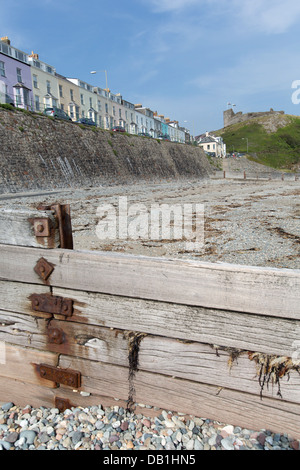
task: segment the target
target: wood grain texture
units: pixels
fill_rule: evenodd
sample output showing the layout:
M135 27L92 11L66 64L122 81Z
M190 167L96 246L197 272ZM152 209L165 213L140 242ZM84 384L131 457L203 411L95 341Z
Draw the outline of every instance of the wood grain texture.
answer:
M70 298L74 301L74 311L73 316L69 317L68 322L78 324L74 329L74 335L76 329L89 336L97 335L88 325L102 326L109 328L142 332L153 335L167 336L172 338L246 350L285 356L291 356L294 351L293 347L299 339L300 321L287 319L212 309L138 299L57 288L53 288L53 295ZM35 321L31 320L32 326L28 329L28 315L33 316L51 318L51 314L41 314L32 310L30 296L34 293L50 293L50 287L16 282L0 281L0 309L0 320L2 324L2 331L18 332L18 345L23 331L26 347L28 331L32 334L38 333ZM26 315L15 316L13 312ZM70 330L65 321L64 328Z
M11 208L0 208L0 244L17 245L31 247L56 248L60 247L60 236L57 221L54 216L52 211L45 211L26 208L22 207L18 208ZM36 236L34 231L35 221L40 218L48 220L50 231L49 236Z
M45 363L56 366L58 362L58 355L47 351L40 351L35 349L19 347L5 342L4 349L4 361L1 359L0 368L0 384L2 385L6 378L9 378L33 384L54 387L54 383L48 380L41 378L36 367L41 363Z
M293 270L206 263L194 261L161 259L112 253L74 251L70 250L46 250L0 245L0 254L2 262L0 268L0 279L13 280L23 282L36 283L38 276L32 271L39 257L43 256L56 267L49 279L50 285L78 290L154 300L173 303L264 315L298 319L300 315L300 270Z
M178 411L196 416L205 417L215 420L256 430L264 428L279 432L286 432L296 438L300 436L299 424L300 420L300 408L298 404L266 398L261 400L259 396L228 389L181 379L154 374L142 371L138 371L135 375L133 384L134 391L133 398L138 403L145 403L165 409ZM125 401L130 394L130 385L128 381L128 372L126 368L95 362L75 359L71 361L70 357L60 356L60 366L80 369L86 371L82 381L82 389L94 395L115 396Z
M162 336L146 335L142 340L139 347L138 366L140 370L186 379L247 392L256 395L261 394L261 386L259 382L260 368L246 351L229 348L218 348L214 345L203 344L198 342L177 340ZM34 348L41 351L47 351L58 354L63 354L73 358L80 358L129 368L129 337L132 332L118 329L100 327L93 325L83 325L76 322L38 319L30 316L0 311L0 341L17 345ZM289 374L280 379L279 384L274 383L275 376L263 387L262 394L280 400L282 398L291 402L300 403L300 375L293 369ZM49 333L55 328L63 332L64 341L60 344L49 341Z
M115 328L130 330L174 338L247 350L259 351L265 353L291 356L292 352L292 345L297 340L300 321L298 321L270 316L255 315L198 307L187 306L178 304L137 299L65 289L53 288L53 293L63 297L72 298L74 302L74 314L71 321Z

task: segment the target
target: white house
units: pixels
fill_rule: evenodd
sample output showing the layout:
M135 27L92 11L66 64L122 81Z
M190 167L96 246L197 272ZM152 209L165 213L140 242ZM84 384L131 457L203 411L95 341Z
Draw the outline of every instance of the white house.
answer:
M136 116L136 123L138 127L138 133L144 134L148 134L152 137L154 137L155 131L154 116L154 112L148 108L144 107L140 104L136 104L135 106Z
M206 132L206 133L195 138L199 146L202 147L205 152L210 154L214 154L214 156L221 158L225 158L226 154L226 145L223 141L223 139L219 136L215 136L208 133L210 132Z

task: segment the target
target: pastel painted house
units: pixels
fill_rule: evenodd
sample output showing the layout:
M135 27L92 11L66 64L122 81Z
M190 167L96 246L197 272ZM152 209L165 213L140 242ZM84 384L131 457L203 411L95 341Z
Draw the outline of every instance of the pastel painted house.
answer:
M32 82L33 91L34 99L34 110L38 112L43 112L45 108L50 107L59 107L59 97L58 80L57 80L55 67L52 66L44 62L39 59L39 55L32 52L28 57L28 62L31 66Z
M27 61L27 56L21 51L11 46L8 38L2 38L0 42L0 102L12 104L14 106L29 110L33 110L33 98L32 87L31 68Z
M224 158L226 155L226 145L221 137L218 137L208 133L207 131L206 133L197 137L196 140L199 146L202 147L205 152L213 155L220 158Z

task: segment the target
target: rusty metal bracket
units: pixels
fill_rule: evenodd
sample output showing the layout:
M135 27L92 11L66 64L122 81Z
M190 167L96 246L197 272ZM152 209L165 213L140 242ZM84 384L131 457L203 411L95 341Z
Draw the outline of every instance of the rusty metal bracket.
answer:
M41 278L44 280L47 280L53 271L55 267L44 258L43 257L39 259L35 267L34 266L34 270L39 276Z
M39 205L37 209L40 210L52 210L58 222L59 231L60 237L60 247L67 249L73 249L73 241L71 220L70 211L70 204L53 204L49 206Z
M39 370L40 376L45 379L52 381L56 383L70 386L74 389L80 388L81 384L81 372L69 369L61 369L61 368L45 364L39 364Z
M32 303L32 308L34 311L53 314L62 315L66 317L70 317L73 313L73 300L57 296L53 296L50 294L33 294L29 297Z

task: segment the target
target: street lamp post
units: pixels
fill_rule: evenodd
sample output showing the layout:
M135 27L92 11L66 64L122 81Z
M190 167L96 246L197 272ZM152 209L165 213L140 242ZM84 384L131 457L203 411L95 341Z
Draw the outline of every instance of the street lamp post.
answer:
M108 88L107 75L107 71L105 70L100 70L96 71L92 71L89 73L94 74L96 74L98 72L105 72L106 84L106 90L108 93Z
M108 130L110 126L109 123L109 117L108 94L109 93L107 77L107 71L105 70L99 70L97 71L93 71L89 72L92 74L96 74L98 72L105 72L106 86L106 90L105 88L106 94L105 94L107 105L107 111L105 111L107 116L107 122Z

